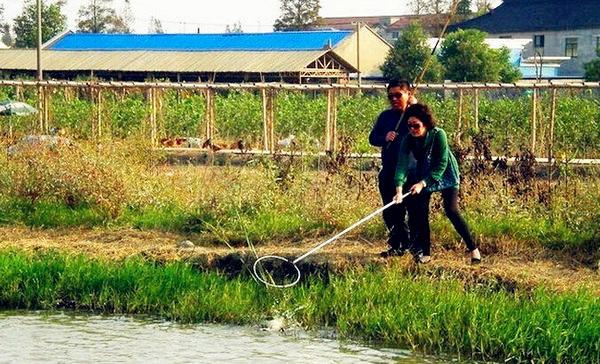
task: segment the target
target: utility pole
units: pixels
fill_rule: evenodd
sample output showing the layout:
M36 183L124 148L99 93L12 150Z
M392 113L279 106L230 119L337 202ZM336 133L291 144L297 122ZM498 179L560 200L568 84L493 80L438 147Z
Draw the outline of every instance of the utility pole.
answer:
M357 59L358 79L358 85L361 86L362 82L362 76L360 66L360 37L361 23L357 21L356 25L356 29L357 49Z
M41 12L42 14L41 0L37 0L37 80L40 81L43 79L42 68L41 50L42 46L42 19Z

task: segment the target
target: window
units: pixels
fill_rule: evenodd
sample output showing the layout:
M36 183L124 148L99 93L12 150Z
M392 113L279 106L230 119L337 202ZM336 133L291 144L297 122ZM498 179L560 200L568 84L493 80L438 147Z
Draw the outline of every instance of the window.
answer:
M398 31L394 31L393 33L392 31L392 39L394 39L394 40L399 38L399 33Z
M534 47L537 48L544 48L545 44L545 36L543 35L534 35Z
M566 38L565 41L565 56L568 57L576 58L577 57L577 53L578 39L576 38Z

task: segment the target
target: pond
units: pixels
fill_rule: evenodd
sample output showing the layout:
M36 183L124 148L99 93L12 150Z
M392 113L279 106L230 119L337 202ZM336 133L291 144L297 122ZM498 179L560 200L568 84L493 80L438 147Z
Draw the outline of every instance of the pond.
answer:
M272 363L288 362L293 363L319 362L324 363L442 363L442 360L416 355L404 350L380 348L332 338L330 334L317 334L296 330L286 332L272 331L250 326L230 326L210 324L185 325L144 317L105 316L77 313L10 311L0 312L0 342L2 362L158 362L181 363L198 362L211 363L218 362L241 363L249 362Z

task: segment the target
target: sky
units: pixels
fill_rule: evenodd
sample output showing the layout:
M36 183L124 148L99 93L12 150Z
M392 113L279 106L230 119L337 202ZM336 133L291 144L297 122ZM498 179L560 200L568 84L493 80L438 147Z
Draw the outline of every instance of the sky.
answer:
M150 20L153 16L161 21L164 31L168 33L194 33L198 31L205 33L219 33L224 32L226 26L240 22L244 32L271 32L274 21L280 16L280 0L129 0L134 20L133 29L135 33L147 33L150 27ZM352 16L401 15L410 13L409 0L320 0L321 7L320 16L325 17ZM75 31L79 8L90 0L66 0L66 4L63 8L63 13L67 16L68 28ZM4 6L4 20L12 24L12 20L22 12L24 0L0 0L0 4ZM119 11L124 7L124 0L113 0L113 7ZM492 2L495 7L502 1L496 0Z

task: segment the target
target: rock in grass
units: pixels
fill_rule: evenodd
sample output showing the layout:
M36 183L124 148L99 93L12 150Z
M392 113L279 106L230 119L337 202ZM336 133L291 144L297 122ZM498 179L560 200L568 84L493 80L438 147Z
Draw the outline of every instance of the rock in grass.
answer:
M177 247L181 249L188 249L196 247L194 246L196 245L192 242L188 240L184 240L178 243L177 242Z

